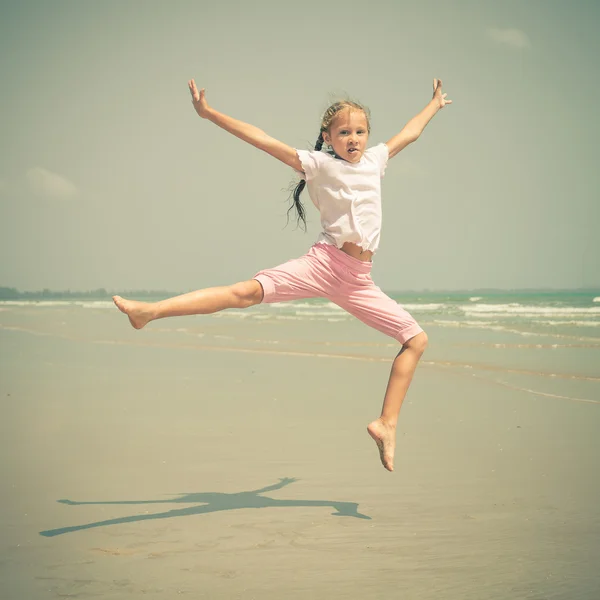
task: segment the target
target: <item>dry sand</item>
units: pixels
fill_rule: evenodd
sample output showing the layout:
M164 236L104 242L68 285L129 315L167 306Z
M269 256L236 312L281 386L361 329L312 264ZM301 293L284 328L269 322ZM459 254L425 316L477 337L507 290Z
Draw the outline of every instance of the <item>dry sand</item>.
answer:
M29 322L18 330L5 313L1 330L0 431L2 502L0 509L0 578L2 600L33 600L58 597L239 599L525 599L600 599L600 489L598 473L600 406L538 397L486 382L470 373L421 365L401 413L395 473L385 471L365 427L379 412L390 363L309 356L172 347L154 331L127 332L120 315L104 313L60 334L57 319L51 327Z

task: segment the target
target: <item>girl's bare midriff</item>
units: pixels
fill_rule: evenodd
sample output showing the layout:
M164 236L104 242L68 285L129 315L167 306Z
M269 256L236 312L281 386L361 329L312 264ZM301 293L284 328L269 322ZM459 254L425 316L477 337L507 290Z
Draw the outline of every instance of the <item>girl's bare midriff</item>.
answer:
M349 242L345 242L341 248L345 253L359 260L367 262L371 262L372 260L373 252L369 251L365 251L359 246L353 243Z

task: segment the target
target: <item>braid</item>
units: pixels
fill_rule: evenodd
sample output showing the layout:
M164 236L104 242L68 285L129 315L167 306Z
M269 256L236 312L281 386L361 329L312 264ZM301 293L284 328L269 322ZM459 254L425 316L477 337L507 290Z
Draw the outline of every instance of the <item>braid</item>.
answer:
M318 138L314 148L315 151L320 151L322 147L324 142L323 137L323 130L321 130Z
M306 218L305 209L300 199L300 195L306 186L306 180L302 178L293 191L293 203L289 208L287 212L288 216L288 223L289 221L289 213L294 208L296 209L297 217L297 221L298 225L302 221L306 232ZM314 147L314 151L320 151L324 142L323 137L323 133L321 130Z

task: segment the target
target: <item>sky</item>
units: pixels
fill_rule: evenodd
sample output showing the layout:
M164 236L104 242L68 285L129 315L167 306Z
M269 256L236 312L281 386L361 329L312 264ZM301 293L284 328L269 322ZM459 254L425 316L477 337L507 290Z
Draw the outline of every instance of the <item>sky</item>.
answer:
M154 289L181 291L234 283L306 252L319 235L319 217L305 192L309 232L285 224L290 184L295 181L294 170L196 115L186 84L193 77L214 109L253 124L292 147L310 149L318 136L321 116L331 101L347 96L369 107L371 114L370 146L390 139L431 100L433 78L440 78L452 104L437 113L419 139L390 160L383 182L383 226L380 246L374 258L373 279L386 291L600 287L600 178L598 157L600 80L598 76L600 5L597 1L510 0L412 1L398 0L288 2L284 0L156 1L0 0L0 286L29 290Z

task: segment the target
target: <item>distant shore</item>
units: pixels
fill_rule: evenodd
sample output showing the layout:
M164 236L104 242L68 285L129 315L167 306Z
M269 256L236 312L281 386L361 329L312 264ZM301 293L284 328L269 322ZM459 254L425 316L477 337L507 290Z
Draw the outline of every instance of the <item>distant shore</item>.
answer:
M13 300L34 300L69 299L91 299L98 300L110 298L114 295L120 295L133 298L165 298L182 294L192 290L181 291L165 290L130 290L97 288L92 290L51 290L46 288L41 290L30 290L22 291L13 287L0 287L0 301ZM421 295L442 295L446 294L460 296L484 295L488 296L512 294L516 295L547 294L556 294L565 293L586 295L591 294L595 296L600 295L600 287L593 288L530 288L516 289L482 288L447 290L441 289L405 290L385 290L389 295L410 297Z

